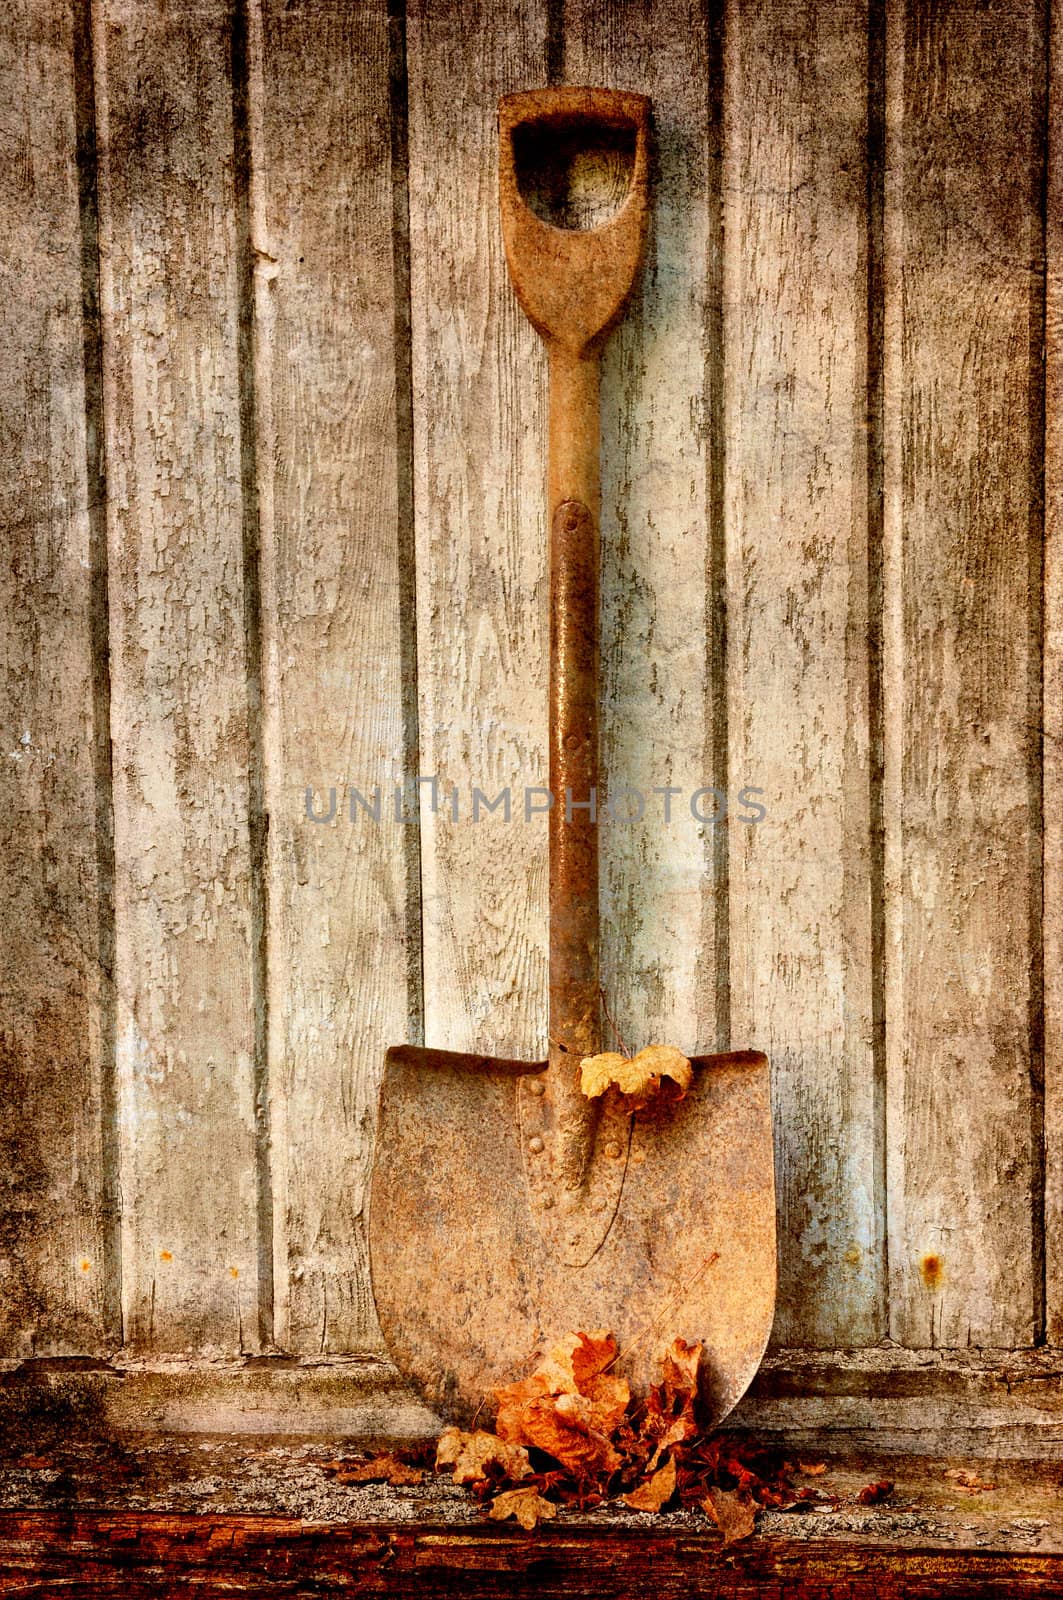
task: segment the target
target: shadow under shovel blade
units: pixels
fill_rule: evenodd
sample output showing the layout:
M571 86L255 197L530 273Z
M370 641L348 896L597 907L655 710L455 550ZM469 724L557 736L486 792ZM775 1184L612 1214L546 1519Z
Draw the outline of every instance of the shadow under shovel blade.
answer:
M584 1266L567 1266L543 1243L526 1190L518 1112L518 1081L545 1066L403 1046L388 1051L382 1083L370 1212L370 1264L377 1314L392 1358L429 1404L448 1418L468 1422L479 1409L493 1410L493 1388L530 1374L540 1353L568 1332L605 1328L615 1334L622 1354L616 1368L640 1395L659 1379L658 1355L676 1337L704 1344L704 1403L714 1423L735 1405L757 1370L770 1334L775 1298L776 1262L774 1171L767 1058L753 1051L694 1058L694 1083L683 1100L634 1119L617 1213L600 1247Z

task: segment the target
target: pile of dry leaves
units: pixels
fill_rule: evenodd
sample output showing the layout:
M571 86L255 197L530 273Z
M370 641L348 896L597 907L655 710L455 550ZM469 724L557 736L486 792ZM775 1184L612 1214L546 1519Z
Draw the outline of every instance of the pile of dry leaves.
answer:
M619 1354L614 1336L602 1331L570 1334L550 1351L530 1377L496 1390L497 1412L494 1430L446 1428L437 1442L435 1466L451 1470L455 1482L467 1486L494 1519L516 1518L526 1530L556 1515L559 1507L591 1508L613 1500L635 1510L653 1513L671 1508L699 1509L717 1526L727 1544L752 1533L757 1512L765 1507L802 1509L824 1498L813 1488L795 1486L794 1475L819 1476L822 1465L792 1467L772 1449L727 1434L707 1435L699 1411L699 1371L703 1347L676 1339L661 1358L661 1380L643 1400L632 1397L627 1381L612 1372ZM410 1482L417 1468L385 1457L400 1476L376 1471L393 1482ZM341 1481L366 1481L373 1467L370 1462L355 1479L346 1473Z

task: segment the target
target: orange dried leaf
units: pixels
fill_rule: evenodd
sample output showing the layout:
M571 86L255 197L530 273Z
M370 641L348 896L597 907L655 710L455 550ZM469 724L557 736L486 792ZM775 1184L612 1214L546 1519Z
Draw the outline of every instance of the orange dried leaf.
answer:
M870 1484L861 1489L857 1496L858 1503L862 1505L876 1505L882 1503L892 1494L894 1487L893 1481L881 1480Z
M525 1409L533 1400L540 1399L550 1392L547 1381L538 1373L528 1378L496 1389L495 1394L499 1403L495 1426L498 1437L517 1445L523 1442L522 1420Z
M661 1357L662 1382L652 1389L646 1404L642 1434L655 1447L648 1466L652 1469L666 1449L696 1437L701 1429L696 1412L699 1370L703 1347L700 1343L689 1345L678 1337Z
M820 1476L826 1473L826 1463L798 1463L798 1469L801 1474L807 1476Z
M625 1504L635 1510L658 1513L676 1491L676 1468L674 1460L670 1459L634 1491L622 1497Z
M524 1442L541 1450L578 1476L615 1471L621 1464L621 1458L606 1436L589 1425L589 1403L579 1396L544 1396L525 1406L521 1419L521 1434Z
M688 1344L682 1338L676 1338L662 1358L662 1375L664 1386L670 1395L696 1395L699 1370L703 1349L702 1343Z
M423 1480L423 1471L409 1465L388 1452L365 1460L340 1460L330 1463L323 1464L322 1470L341 1485L371 1482L386 1482L393 1486L419 1485Z
M612 1084L624 1095L643 1102L653 1097L658 1091L662 1077L667 1077L678 1085L681 1097L688 1091L693 1079L693 1072L689 1058L672 1046L650 1045L630 1059L615 1052L607 1052L582 1059L580 1069L580 1085L582 1093L589 1098L600 1097Z
M716 1488L710 1488L702 1503L702 1508L719 1529L726 1546L754 1533L756 1508L749 1494L735 1493Z
M977 1473L966 1469L950 1469L945 1472L945 1477L953 1481L958 1489L969 1494L991 1491L996 1487L995 1483L982 1480Z
M518 1481L532 1474L532 1469L526 1450L519 1446L502 1440L487 1432L478 1430L473 1433L466 1433L454 1426L443 1430L437 1443L436 1467L454 1466L453 1481L459 1484L467 1484L485 1481L490 1468L497 1467L507 1478Z
M551 1348L531 1377L495 1390L499 1405L496 1429L500 1436L515 1443L536 1443L523 1424L528 1407L545 1399L578 1399L581 1404L558 1406L563 1419L597 1434L610 1436L622 1421L631 1397L628 1381L611 1375L605 1370L617 1357L616 1339L603 1330L570 1334Z
M503 1491L493 1499L489 1512L490 1518L501 1521L513 1516L526 1531L532 1531L540 1521L555 1518L557 1514L557 1505L542 1497L534 1486Z

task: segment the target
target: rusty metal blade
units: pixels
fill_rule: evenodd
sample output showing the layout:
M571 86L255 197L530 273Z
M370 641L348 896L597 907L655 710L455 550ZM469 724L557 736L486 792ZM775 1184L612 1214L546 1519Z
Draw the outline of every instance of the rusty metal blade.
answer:
M544 1063L521 1063L404 1046L388 1052L382 1085L370 1217L371 1278L380 1324L395 1362L428 1402L446 1416L469 1420L496 1386L528 1374L538 1354L566 1332L603 1327L617 1335L623 1355L617 1367L639 1393L659 1378L656 1356L676 1335L706 1346L706 1407L716 1421L736 1403L757 1369L771 1330L776 1278L774 1173L767 1059L755 1051L695 1058L695 1083L683 1101L633 1121L620 1200L604 1241L584 1266L568 1266L543 1242L528 1199L517 1115L520 1077L543 1071Z

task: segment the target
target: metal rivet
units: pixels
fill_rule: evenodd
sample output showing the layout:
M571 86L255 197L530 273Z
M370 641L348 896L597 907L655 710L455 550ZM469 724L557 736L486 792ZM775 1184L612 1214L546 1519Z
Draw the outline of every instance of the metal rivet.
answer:
M545 1091L545 1084L541 1078L534 1078L527 1081L526 1087L528 1092L532 1095L538 1097L543 1095Z
M608 1141L605 1146L605 1153L609 1158L614 1159L619 1158L622 1152L619 1144L615 1141Z
M544 1146L542 1138L537 1135L533 1135L528 1141L528 1149L533 1153L538 1154L543 1150Z

